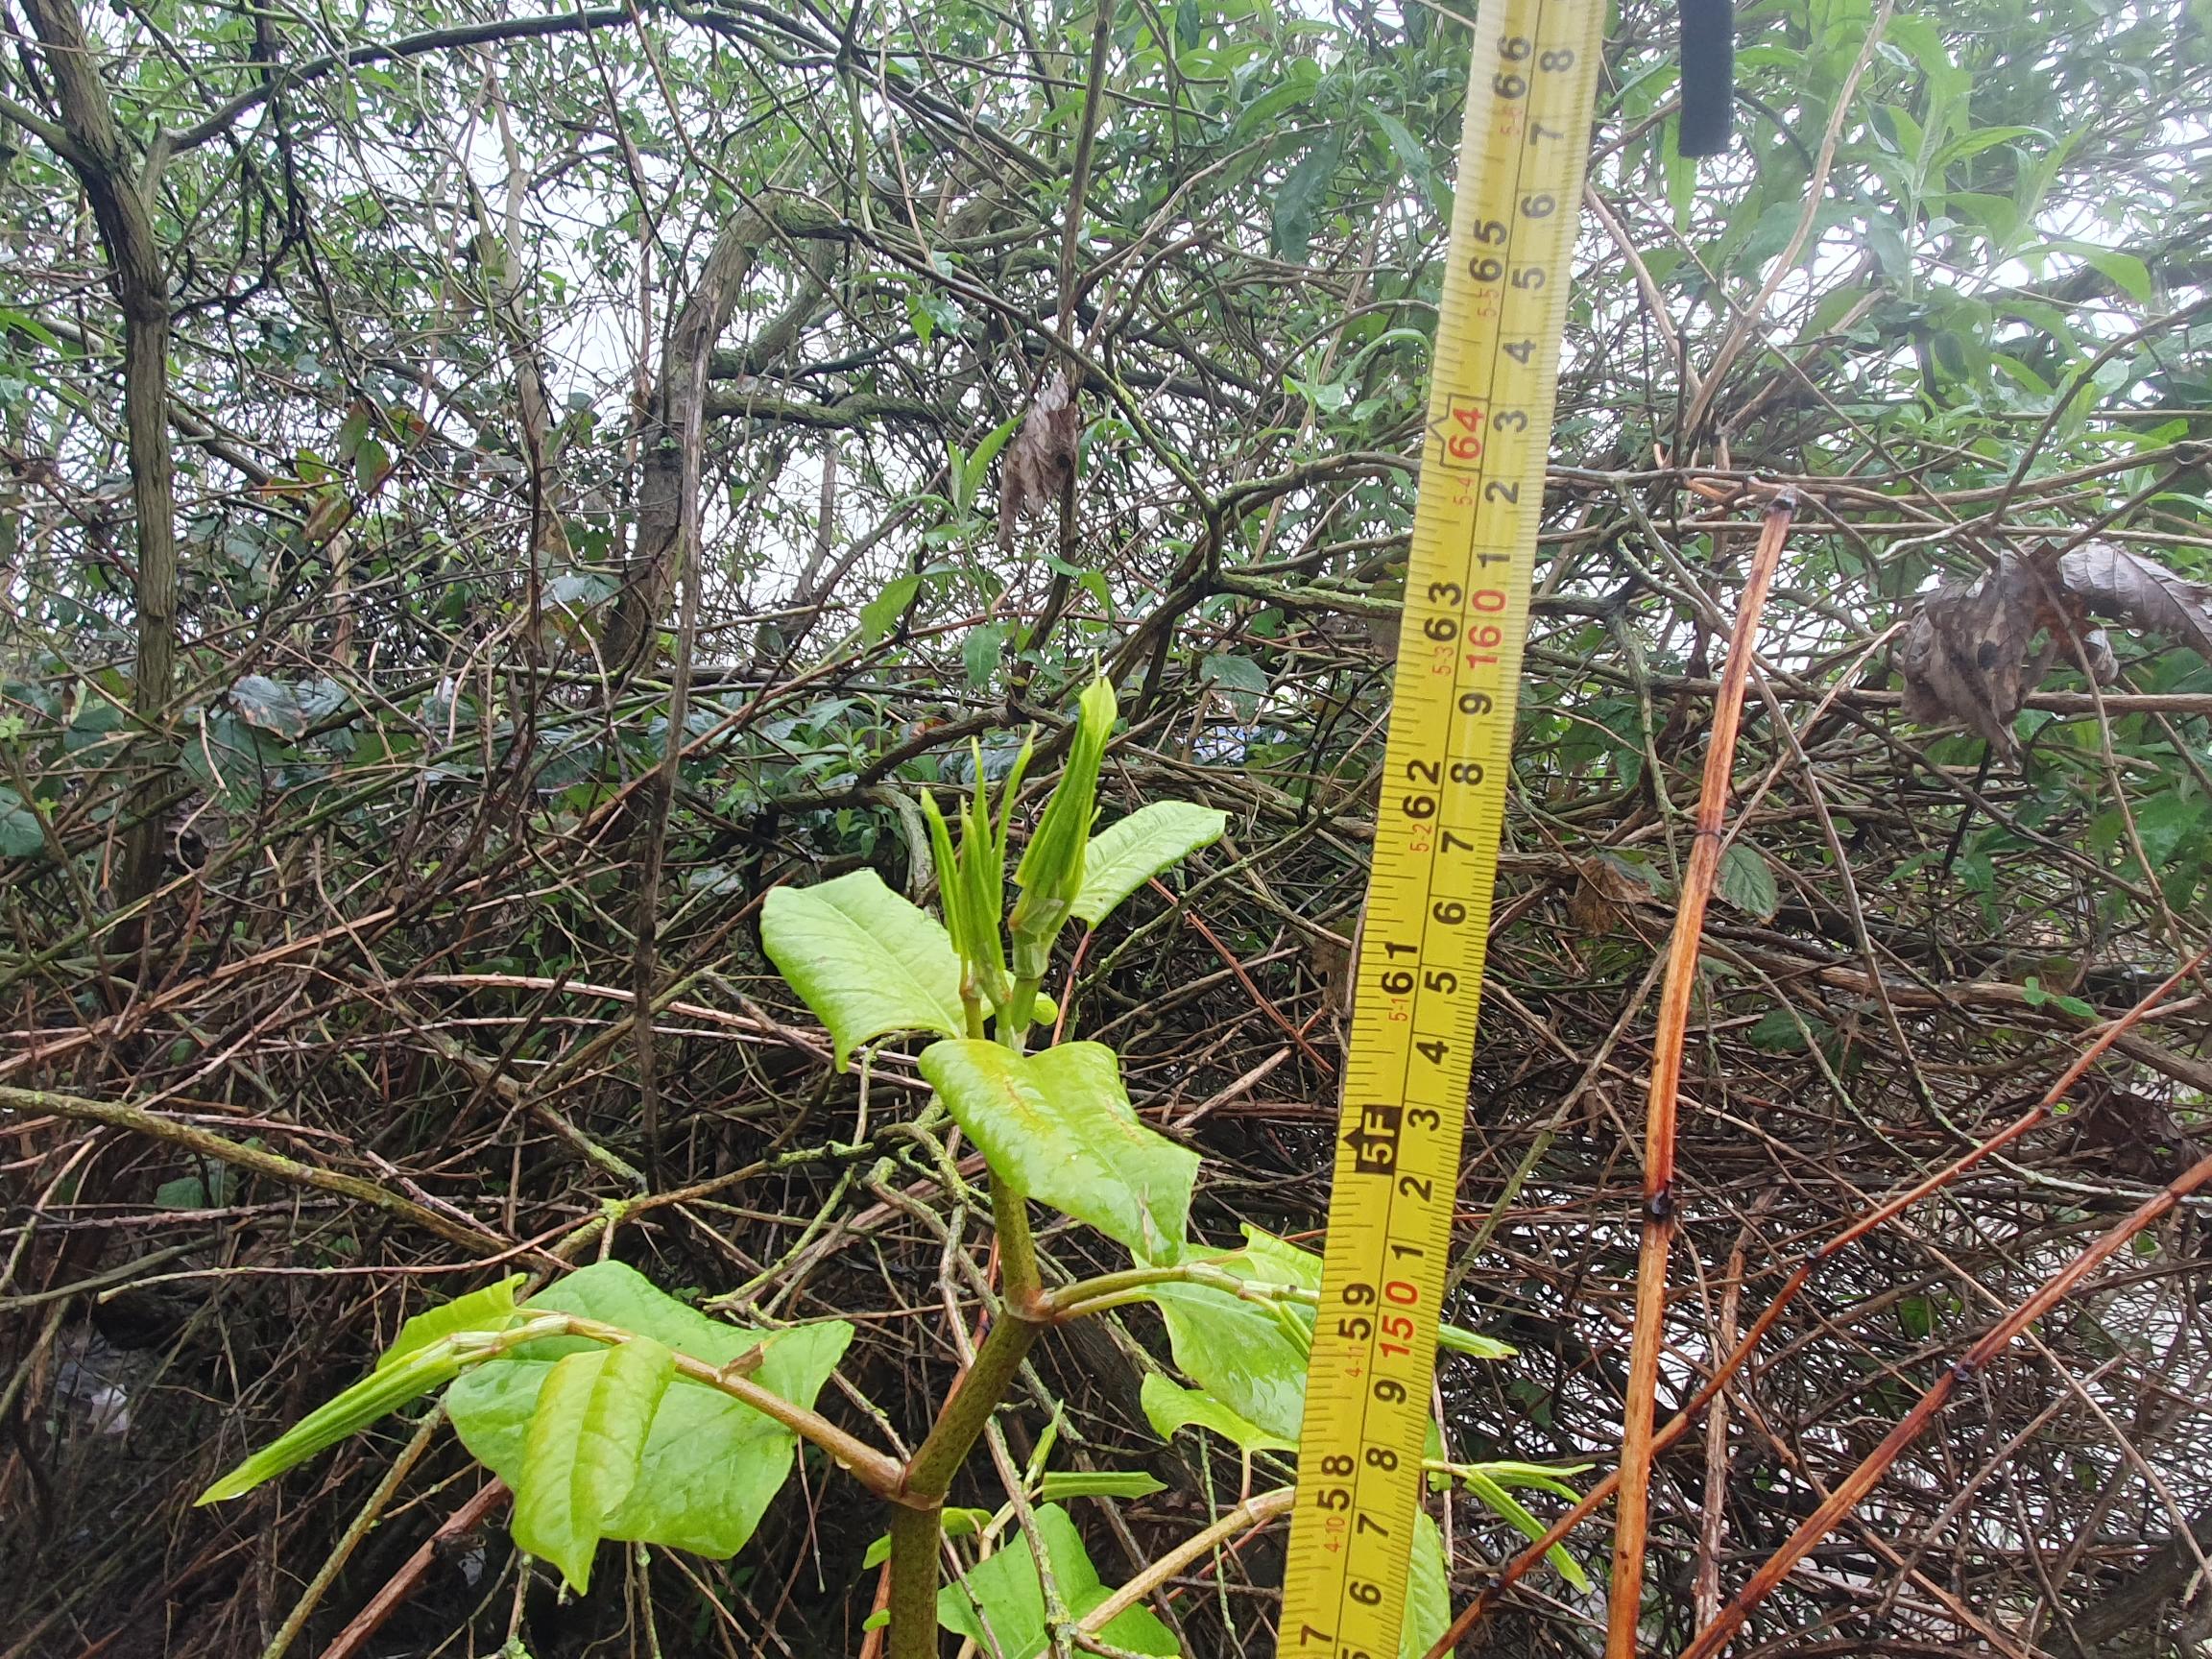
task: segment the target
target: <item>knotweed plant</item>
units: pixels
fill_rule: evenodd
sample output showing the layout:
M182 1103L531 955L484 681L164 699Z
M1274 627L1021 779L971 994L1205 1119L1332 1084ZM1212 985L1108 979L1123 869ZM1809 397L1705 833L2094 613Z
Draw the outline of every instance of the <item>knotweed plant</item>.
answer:
M1223 813L1165 800L1094 830L1098 774L1118 711L1102 680L1081 694L1064 768L1007 883L1015 801L1033 752L1025 742L992 805L981 763L950 821L926 793L922 801L943 915L934 919L868 871L768 894L760 926L765 953L826 1026L839 1070L868 1044L919 1033L933 1038L917 1062L933 1094L915 1125L929 1135L956 1124L989 1165L998 1295L974 1356L911 1456L896 1457L814 1408L853 1333L837 1319L771 1331L728 1324L662 1292L631 1266L607 1259L528 1293L518 1274L410 1319L373 1372L206 1490L203 1503L237 1497L370 1423L437 1390L466 1449L512 1487L514 1541L585 1592L601 1540L625 1540L728 1557L744 1546L789 1472L801 1439L822 1451L885 1504L890 1659L933 1659L944 1627L1003 1659L1024 1659L1078 1639L1102 1649L1172 1656L1177 1646L1143 1599L1211 1545L1288 1509L1292 1487L1260 1491L1118 1590L1101 1583L1063 1500L1142 1496L1155 1486L1143 1474L1047 1472L1049 1436L1022 1493L995 1513L948 1506L952 1486L1034 1344L1059 1325L1142 1301L1160 1310L1179 1382L1156 1365L1141 1386L1144 1412L1163 1438L1189 1430L1223 1437L1244 1455L1295 1452L1322 1263L1316 1256L1249 1226L1234 1250L1192 1239L1189 1216L1200 1157L1139 1119L1110 1046L1082 1040L1036 1043L1059 1013L1042 989L1070 923L1094 926L1140 885L1222 834ZM1128 1252L1127 1268L1047 1289L1030 1232L1032 1203L1095 1229ZM1447 1464L1432 1431L1431 1485L1459 1484L1531 1537L1544 1529L1511 1491L1531 1486L1572 1496L1557 1470L1521 1463ZM1426 1513L1415 1518L1405 1647L1418 1656L1447 1623L1446 1567L1439 1528ZM1444 1344L1490 1359L1510 1355L1503 1345L1447 1326ZM954 1583L940 1582L949 1536L965 1565ZM1580 1589L1588 1585L1573 1556L1555 1550L1553 1562Z

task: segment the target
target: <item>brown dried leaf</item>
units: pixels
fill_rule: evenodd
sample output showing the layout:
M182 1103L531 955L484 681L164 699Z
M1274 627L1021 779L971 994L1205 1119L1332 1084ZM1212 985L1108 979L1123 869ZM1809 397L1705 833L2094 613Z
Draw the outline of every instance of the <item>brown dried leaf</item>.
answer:
M2032 557L2002 554L1996 569L1970 584L1946 584L1925 598L1897 654L1906 684L1903 712L1921 724L1964 722L2008 757L2015 752L2011 721L2054 661L2079 661L2100 685L2112 683L2119 669L2106 634L2088 620L2091 613L2180 637L2212 659L2212 589L2184 581L2152 561L2102 543L2090 543L2057 558L2048 546ZM2039 633L2048 637L2032 660L2028 647Z
M1899 647L1897 661L1906 685L1902 712L1919 724L1965 723L2007 757L2016 749L2010 724L2025 697L2024 678L2027 650L2037 629L2039 581L2026 559L2006 553L1996 568L1972 584L1947 584L1926 597Z
M1065 371L1057 371L1041 385L1013 442L1006 447L1001 462L998 539L1002 550L1011 551L1020 519L1057 504L1075 469L1082 416Z
M2212 586L2183 579L2156 562L2120 545L2091 541L2070 550L2056 562L2061 586L2093 613L2130 628L2158 635L2187 646L2212 661Z
M2163 1182L2201 1157L2203 1149L2159 1101L2092 1079L2080 1091L2081 1109L2074 1115L2083 1149L2101 1154L2114 1173L2136 1180Z

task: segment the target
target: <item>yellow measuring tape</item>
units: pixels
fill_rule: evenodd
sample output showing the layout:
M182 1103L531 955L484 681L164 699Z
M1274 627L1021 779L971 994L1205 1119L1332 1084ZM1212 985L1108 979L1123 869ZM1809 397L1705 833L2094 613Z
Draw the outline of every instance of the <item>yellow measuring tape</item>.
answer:
M1579 208L1605 0L1484 0L1479 9L1445 281L1345 1083L1278 1650L1286 1659L1398 1659L1466 1106L1575 226Z

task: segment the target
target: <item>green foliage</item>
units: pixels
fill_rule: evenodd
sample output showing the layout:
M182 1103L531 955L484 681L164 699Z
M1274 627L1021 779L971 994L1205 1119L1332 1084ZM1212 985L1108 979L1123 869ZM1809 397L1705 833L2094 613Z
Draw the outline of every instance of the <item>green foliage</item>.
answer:
M1014 759L1002 791L1007 806L994 823L985 787L980 745L970 746L975 783L970 798L960 808L961 832L957 853L932 793L925 790L922 799L947 926L961 964L961 998L974 1013L972 1025L984 1008L1000 1009L1011 998L1001 931L1007 854L1008 812L1030 758L1031 746L1025 741Z
M1035 1555L1026 1537L1019 1534L966 1574L963 1582L946 1585L938 1595L938 1617L942 1626L1006 1659L1037 1659L1048 1645L1045 1594ZM1112 1594L1100 1580L1070 1517L1059 1504L1044 1504L1033 1512L1056 1589L1069 1615L1079 1619ZM1099 1634L1108 1645L1126 1651L1170 1659L1180 1652L1173 1638L1149 1609L1140 1603L1112 1620Z
M797 1441L792 1431L715 1389L681 1377L661 1395L637 1455L636 1482L598 1523L598 1536L667 1545L716 1557L733 1555L748 1539L789 1471ZM810 1407L851 1338L851 1326L835 1321L780 1332L749 1330L716 1321L661 1293L633 1268L612 1260L581 1269L532 1298L527 1310L581 1314L719 1369L743 1360L757 1347L764 1349L752 1380L794 1406ZM470 1372L447 1396L447 1409L469 1453L522 1494L536 1473L530 1435L548 1382L562 1359L589 1352L596 1345L573 1336L530 1343L500 1363Z
M1204 1286L1169 1283L1154 1286L1149 1293L1165 1319L1176 1366L1237 1415L1269 1436L1295 1444L1302 1431L1306 1376L1310 1351L1313 1313L1310 1308L1278 1297L1245 1300ZM1319 1291L1320 1259L1247 1226L1243 1250L1210 1254L1209 1264L1253 1285Z
M13 788L0 786L0 857L25 857L36 855L45 849L45 837L36 810Z
M1220 1435L1245 1453L1263 1450L1295 1451L1297 1438L1274 1434L1244 1418L1206 1390L1181 1387L1158 1373L1147 1373L1141 1385L1141 1403L1151 1428L1165 1440L1185 1427L1196 1427Z
M981 1532L995 1519L991 1511L957 1505L948 1505L942 1512L942 1534L949 1539L968 1537ZM864 1569L878 1566L891 1554L891 1539L886 1533L873 1541L863 1558ZM870 1628L881 1620L871 1621Z
M309 1414L278 1439L204 1490L195 1502L205 1504L236 1498L377 1421L385 1415L453 1381L472 1359L490 1357L490 1351L471 1352L458 1334L420 1347L398 1362L379 1368Z
M1451 1624L1451 1612L1448 1572L1441 1530L1426 1510L1414 1516L1414 1532L1409 1562L1407 1599L1400 1639L1400 1659L1423 1659Z
M192 1101L282 1103L284 1153L416 1191L520 1239L579 1245L598 1204L634 1190L583 1146L643 1164L631 1049L579 1039L637 967L637 782L689 743L661 838L660 986L722 1012L753 994L748 909L787 870L890 870L917 852L888 802L933 790L951 864L984 846L953 796L1015 797L1009 740L970 758L965 732L1115 666L1138 729L1067 915L1103 918L1113 838L1174 794L1234 806L1243 843L1206 919L1287 1014L1314 991L1298 920L1348 932L1387 702L1468 32L1430 7L1276 9L1254 0L1183 0L1113 17L1095 166L1071 215L1069 160L1092 12L954 4L857 15L599 7L509 24L433 0L321 12L79 5L154 211L173 347L180 603L138 603L118 408L121 330L81 182L41 132L58 114L33 35L13 74L0 275L0 858L8 859L3 973L58 1085ZM1988 552L2103 526L2186 578L2207 574L2203 443L2212 434L2202 5L1837 0L1768 9L1744 37L1730 155L1681 156L1670 8L1616 8L1599 107L1523 718L1509 738L1506 902L1492 969L1537 1028L1494 1006L1482 1037L1499 1147L1531 1146L1502 1244L1543 1205L1541 1253L1602 1252L1619 1206L1579 1134L1529 1140L1566 1046L1586 1057L1612 1039L1688 846L1681 831L1719 642L1755 504L1693 492L1794 480L1820 513L1801 513L1759 646L1774 703L1753 714L1738 774L1752 812L1713 920L1773 919L1741 977L1713 980L1713 1074L1735 1099L1779 1103L1769 1154L1791 1208L1757 1249L1809 1240L1822 1184L1903 1191L1924 1175L1928 1112L1971 1136L1991 1080L2046 1072L2203 939L2208 840L2203 658L2177 633L2114 638L2103 713L2031 707L2015 723L2023 748L1964 803L1982 739L1944 737L1898 718L1884 643L1932 582L1974 574ZM596 653L639 553L640 400L664 390L663 326L716 269L744 266L729 327L706 343L691 706L671 711L671 660L612 674ZM1011 846L949 882L950 970L887 971L872 904L823 955L866 973L809 995L840 1058L884 1038L1037 1044L1042 992L1014 1009L1003 921ZM664 1190L776 1155L823 1157L849 1084L807 1118L788 1074L748 1044L666 1037ZM2143 1178L2083 1129L2047 1138L2063 1185L2027 1184L1964 1234L1902 1238L1876 1275L1959 1273L1977 1291L2025 1294L2080 1189ZM1109 919L1084 958L1085 1011L1159 1001L1167 1024L1143 1030L1126 1075L1191 1059L1193 1025L1265 1019L1172 926L1129 947ZM1091 366L1075 511L993 543L1042 346L1065 301ZM1162 1286L1184 1379L1295 1403L1306 1305ZM1466 1404L1487 1433L1585 1445L1615 1405L1597 1371L1545 1350ZM139 955L112 911L135 773L156 761L166 852L150 953L160 992L119 1044L114 974ZM346 1295L418 1243L327 1193L288 1254L349 1270L286 1282L343 1355ZM2068 1448L2091 1475L2040 1483L2031 1444L2006 1472L2040 1524L2097 1524L2070 1488L2118 1493L2124 1469L2200 1507L2185 1447ZM757 1191L712 1241L671 1207L618 1238L681 1277L725 1243L772 1269L807 1218ZM457 1310L363 1386L492 1377L516 1325ZM876 1134L817 1241L882 1177L910 1189L933 1131L880 1132L909 1107L903 1063L868 1099ZM172 717L145 730L130 665L140 621L180 618ZM294 1361L284 1319L227 1322L255 1280L213 1286L248 1383ZM156 1204L272 1203L271 1184L195 1161ZM2054 1335L2062 1369L2095 1380L2130 1294ZM1828 1398L1827 1339L1792 1341L1773 1359L1783 1398ZM1848 1618L1864 1586L1787 1585L1786 1631ZM1685 1181L1733 1181L1730 1113L1692 1126ZM2042 1590L1969 1541L1947 1571L2026 1607ZM81 1579L24 1572L24 1621L90 1606ZM1055 992L1069 964L1044 911L1024 913L1028 963ZM1245 1069L1243 1033L1182 1074L1211 1094ZM536 1128L517 1150L482 1091L519 1084ZM1567 1326L1569 1292L1531 1275L1528 1314ZM117 1567L180 1535L150 1507ZM1965 1640L1894 1598L1902 1639ZM2126 1089L2195 1109L2179 1077L2138 1074ZM1733 1231L1684 1238L1717 1284ZM1224 1189L1191 1221L1213 1238L1245 1194ZM1822 969L1895 976L1893 997L1862 996ZM1888 1305L1841 1342L1895 1343ZM1808 1444L1805 1479L1833 1482L1836 1447ZM1741 1493L1747 1533L1793 1519ZM2046 691L2089 685L2062 650ZM1281 1264L1230 1263L1287 1293ZM281 1229L255 1222L262 1249L285 1252Z
M428 1347L463 1334L496 1334L509 1329L525 1317L517 1308L517 1295L527 1276L516 1273L480 1289L467 1293L410 1317L377 1361L378 1370L395 1364Z
M1186 1420L1218 1430L1244 1446L1262 1444L1245 1433L1294 1445L1302 1429L1306 1377L1310 1355L1322 1264L1320 1257L1246 1224L1240 1251L1192 1252L1190 1258L1251 1287L1241 1296L1204 1283L1163 1283L1150 1286L1145 1294L1161 1309L1176 1363L1228 1417L1212 1421L1196 1407L1179 1417L1185 1407L1155 1391L1162 1416L1177 1428ZM1510 1358L1515 1352L1508 1344L1446 1324L1438 1331L1439 1347L1487 1360Z
M717 1369L734 1366L793 1406L809 1407L850 1340L852 1327L836 1321L770 1334L717 1323L658 1290L636 1270L611 1260L581 1269L517 1308L517 1275L410 1319L372 1375L325 1405L202 1495L203 1503L237 1497L420 1396L450 1382L446 1408L466 1447L515 1490L514 1531L519 1545L554 1563L576 1589L588 1588L593 1552L602 1537L661 1543L725 1557L741 1548L788 1473L797 1438L791 1430L717 1389L676 1371L677 1354ZM564 1315L577 1315L613 1329L613 1341L565 1334Z
M1094 926L1147 879L1219 838L1226 827L1227 815L1219 810L1179 802L1154 802L1094 833L1087 850L1083 882L1070 909L1076 918Z
M595 1549L636 1485L656 1412L674 1374L674 1355L649 1337L632 1336L614 1346L567 1355L549 1368L526 1430L511 1527L518 1546L556 1565L578 1593L587 1590Z
M761 914L761 938L768 956L829 1028L840 1070L859 1045L893 1031L924 1030L954 1038L965 1030L960 995L960 961L943 926L891 891L873 871L861 871L808 888L779 887L770 892Z
M1164 1483L1149 1474L1139 1472L1106 1471L1048 1471L1040 1479L1040 1493L1046 1502L1057 1502L1087 1497L1111 1498L1128 1500L1147 1497L1166 1489Z
M1304 261L1310 246L1320 207L1340 165L1343 142L1337 133L1328 133L1292 167L1275 194L1271 224L1272 251L1288 261Z
M1113 689L1102 680L1095 680L1082 693L1072 741L1061 782L1052 794L1014 874L1020 895L1008 922L1015 978L1034 983L1045 975L1052 944L1083 894L1087 850L1092 836L1098 772L1118 711Z
M2037 975L2029 975L2023 982L2022 998L2032 1008L2039 1008L2047 1005L2054 1006L2080 1020L2096 1019L2096 1009L2084 999L2070 995L2055 994L2044 988Z
M1096 1227L1146 1261L1172 1261L1183 1246L1198 1156L1142 1126L1126 1097L1113 1050L1095 1043L1067 1043L1036 1054L1022 1054L995 1042L952 1040L934 1044L921 1055L921 1070L997 1171L1012 1188Z
M1763 855L1753 847L1740 841L1729 846L1721 855L1715 890L1725 902L1761 921L1771 921L1781 903L1774 877Z
M1576 1496L1562 1476L1586 1471L1586 1464L1561 1470L1527 1463L1507 1461L1450 1466L1449 1472L1490 1510L1532 1542L1543 1537L1549 1527L1510 1491L1513 1486L1532 1487L1557 1494L1572 1502ZM1563 1543L1547 1550L1547 1559L1575 1590L1588 1594L1593 1585L1588 1574Z

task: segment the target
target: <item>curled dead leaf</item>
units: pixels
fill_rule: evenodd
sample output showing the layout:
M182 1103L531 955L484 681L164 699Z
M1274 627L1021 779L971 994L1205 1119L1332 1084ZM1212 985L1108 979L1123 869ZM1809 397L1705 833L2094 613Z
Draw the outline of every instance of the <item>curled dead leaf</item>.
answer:
M1600 937L1611 934L1624 925L1626 914L1639 905L1655 903L1661 897L1665 879L1647 864L1638 863L1612 853L1602 853L1572 861L1577 879L1567 905L1569 919L1580 935Z
M1906 686L1902 708L1906 718L1927 726L1958 721L1969 726L2000 752L2009 756L2015 745L2010 724L2024 701L2026 654L2035 632L2037 580L2026 558L2006 553L1995 569L1970 584L1945 584L1924 599L1898 651L1898 662Z
M2090 541L2066 553L2056 562L2062 587L2080 599L2091 613L2143 632L2164 636L2212 661L2212 586L2183 578L2136 551L2110 543Z
M1065 371L1055 371L1040 387L1014 440L1005 449L1001 462L998 538L1002 550L1011 552L1020 519L1056 504L1075 470L1082 414Z
M2050 544L2031 555L2005 553L1992 570L1973 582L1945 584L1925 597L1896 654L1906 687L1902 711L1920 724L1964 723L2008 757L2017 749L2010 726L2027 697L2056 661L2080 662L2098 685L2112 684L2119 669L2108 637L2093 617L2169 638L2212 661L2212 586L2183 578L2141 552L2094 541L2061 553ZM2044 642L2030 655L2038 635Z

